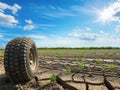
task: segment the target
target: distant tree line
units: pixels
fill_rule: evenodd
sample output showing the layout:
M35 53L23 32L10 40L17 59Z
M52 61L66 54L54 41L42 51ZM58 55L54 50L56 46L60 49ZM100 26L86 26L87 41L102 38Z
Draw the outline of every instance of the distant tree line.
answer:
M76 50L74 49L79 50L86 50L91 49L89 50L95 49L93 50L98 49L120 49L120 47L79 47L75 48L67 47L40 47L42 48L38 48L36 49L40 50L38 49L43 50L41 49L46 50L44 49L49 50L54 50L63 49L70 50L68 49L73 49ZM0 48L0 50L5 50L2 48Z
M2 48L0 48L0 50L5 50Z
M91 49L89 50L94 49L94 50L97 49L120 49L120 47L79 47L75 48L67 47L50 47L52 48L47 47L43 47L41 48L37 48L38 50L41 49L39 50L43 49L47 49L46 50L50 49L54 50L63 49L69 49L67 50L71 49L82 50L86 50Z

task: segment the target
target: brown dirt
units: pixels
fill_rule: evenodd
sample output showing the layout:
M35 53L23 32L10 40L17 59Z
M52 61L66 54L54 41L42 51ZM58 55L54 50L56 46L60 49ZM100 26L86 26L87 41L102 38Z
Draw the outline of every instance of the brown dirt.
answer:
M8 89L15 90L120 90L120 74L119 76L120 71L119 60L116 60L118 64L118 66L117 64L118 70L117 71L113 71L105 72L105 75L102 74L102 71L99 70L99 66L94 62L94 59L86 59L85 63L86 67L83 71L76 71L75 68L77 65L76 60L80 60L78 59L71 58L63 59L52 59L48 57L39 61L40 63L38 73L35 79L34 79L27 83L23 85L19 84L16 85L9 81L6 77L3 65L3 62L0 62L0 90L10 90ZM54 83L50 81L50 77L53 75L55 75L57 79L56 80ZM65 67L66 66L68 66L74 68L73 71L72 71L68 73ZM105 60L104 59L105 63L113 62L113 60ZM88 66L92 65L91 66L91 67ZM92 67L93 66L95 67Z

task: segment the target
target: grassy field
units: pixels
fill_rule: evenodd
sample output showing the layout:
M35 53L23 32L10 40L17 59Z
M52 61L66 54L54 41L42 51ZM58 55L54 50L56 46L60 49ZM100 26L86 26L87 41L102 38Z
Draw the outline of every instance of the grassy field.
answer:
M120 59L120 49L37 49L38 53L38 56L41 57L52 57L63 58L67 58L65 57L70 58L99 58L114 59ZM4 50L0 50L0 57L3 57L4 53Z
M0 56L3 56L4 54L4 50L0 50Z
M38 51L38 55L42 57L45 56L43 57L48 57L46 56L51 57L55 57L62 58L66 57L77 58L101 58L116 59L120 59L120 49L39 49Z
M110 85L108 86L116 88L118 88L114 90L119 90L120 88L120 78L117 77L120 77L120 49L71 49L65 49L61 48L57 49L51 48L53 49L44 48L40 49L37 49L39 61L39 69L40 74L38 74L42 84L42 80L43 79L43 82L48 79L48 81L46 84L53 80L57 81L59 79L53 79L56 78L54 75L62 75L58 77L66 83L69 83L69 85L73 86L79 90L89 90L85 88L88 86L85 87L81 87L84 85L85 86L87 82L87 84L91 90L97 90L99 87L99 90L107 90L107 86L109 82ZM0 50L0 60L3 60L4 50ZM43 78L41 80L41 76ZM114 89L110 89L108 90L112 90ZM3 65L3 63L0 64ZM3 71L4 73L4 68ZM110 81L109 79L110 77ZM77 87L78 86L80 87ZM104 88L106 89L103 89Z

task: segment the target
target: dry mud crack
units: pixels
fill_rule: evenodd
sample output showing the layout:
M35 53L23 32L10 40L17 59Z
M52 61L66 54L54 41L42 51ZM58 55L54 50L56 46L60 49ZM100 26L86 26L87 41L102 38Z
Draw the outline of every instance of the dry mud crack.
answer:
M120 62L119 62L120 60L116 60L118 65L117 66L118 70L116 71L108 71L104 73L101 71L98 65L97 66L95 61L94 63L94 59L86 59L85 62L85 69L81 71L76 69L77 64L75 60L79 60L80 59L68 58L58 59L54 59L50 57L46 57L43 59L39 58L39 70L37 75L34 79L29 82L25 84L18 84L16 85L11 82L7 79L4 71L3 64L4 63L0 62L0 90L120 90ZM52 75L54 75L56 76L56 80L55 82L51 82L50 79ZM104 60L105 63L109 63L113 62L113 60ZM72 67L70 70L70 72L67 71L66 67Z

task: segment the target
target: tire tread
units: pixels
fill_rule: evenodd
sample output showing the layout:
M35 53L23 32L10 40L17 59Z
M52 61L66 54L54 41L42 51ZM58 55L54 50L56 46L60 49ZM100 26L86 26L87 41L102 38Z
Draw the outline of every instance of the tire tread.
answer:
M34 43L31 39L27 38L16 38L12 40L7 44L5 51L4 58L4 64L5 70L7 75L10 79L11 80L15 83L24 83L29 81L33 78L29 72L27 65L27 53L26 55L27 51L27 49L32 43L34 46Z

